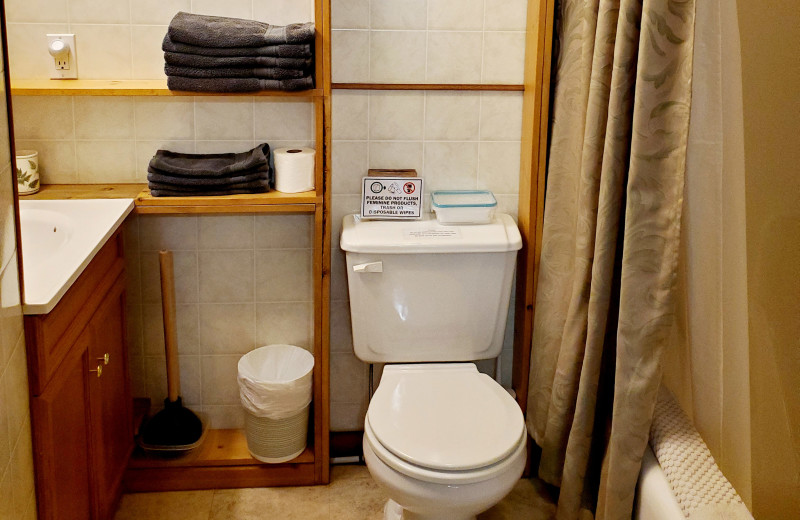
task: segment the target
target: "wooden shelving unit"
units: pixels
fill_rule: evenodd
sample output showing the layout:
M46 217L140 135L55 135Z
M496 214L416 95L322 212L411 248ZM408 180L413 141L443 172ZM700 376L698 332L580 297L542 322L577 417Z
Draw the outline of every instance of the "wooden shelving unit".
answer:
M306 213L314 216L313 276L314 294L314 372L312 410L309 425L308 447L297 459L281 464L265 464L250 457L243 430L210 430L203 444L194 450L176 457L157 457L136 451L123 481L127 491L151 491L326 484L329 480L329 314L331 224L330 219L331 104L330 41L330 0L315 0L315 22L317 26L315 72L317 88L298 92L268 91L230 94L170 91L163 80L11 80L11 94L23 96L224 96L233 95L283 98L289 101L312 101L315 112L316 167L314 191L294 194L275 192L260 194L211 197L152 197L144 184L51 185L42 187L39 193L26 197L32 199L114 198L134 198L138 214Z
M55 80L45 79L11 80L11 94L27 96L139 96L220 96L220 93L180 91L168 90L166 80ZM291 92L273 91L241 92L235 95L254 96L307 98L324 97L324 92L321 87L309 90Z

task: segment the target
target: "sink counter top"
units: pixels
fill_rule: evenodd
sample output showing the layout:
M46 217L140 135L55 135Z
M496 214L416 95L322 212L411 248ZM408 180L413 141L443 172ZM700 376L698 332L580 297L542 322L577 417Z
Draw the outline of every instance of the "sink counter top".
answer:
M20 200L20 224L22 239L24 294L23 312L27 315L47 314L53 309L94 257L134 208L134 199L129 198L113 199L49 200Z

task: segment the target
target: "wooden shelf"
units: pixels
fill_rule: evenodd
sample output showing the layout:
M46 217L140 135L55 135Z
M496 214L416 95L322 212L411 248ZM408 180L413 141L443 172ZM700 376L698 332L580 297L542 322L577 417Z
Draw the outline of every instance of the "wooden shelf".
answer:
M11 94L26 96L70 96L74 95L83 96L214 96L227 95L307 98L323 97L323 89L319 88L302 91L266 91L229 93L174 91L167 88L166 80L83 80L17 79L11 80Z
M43 185L40 192L24 197L29 200L66 199L123 198L133 198L135 203L135 212L139 214L172 214L251 213L314 213L316 206L322 204L322 196L313 191L298 193L284 193L273 191L266 193L222 196L188 197L152 197L145 184L100 184L88 185L84 184L66 185Z
M139 447L135 450L129 465L130 468L198 467L207 466L263 465L267 464L254 459L249 452L244 431L239 429L211 429L206 433L206 438L200 446L188 452L175 456L147 453ZM314 454L313 447L308 447L299 457L283 464L314 464Z
M286 463L272 464L263 463L251 457L248 451L244 431L235 429L210 429L201 446L186 453L174 456L162 456L146 453L138 447L134 453L124 477L124 489L129 492L134 492L274 486L289 485L311 485L316 483L314 449L310 446L296 458Z

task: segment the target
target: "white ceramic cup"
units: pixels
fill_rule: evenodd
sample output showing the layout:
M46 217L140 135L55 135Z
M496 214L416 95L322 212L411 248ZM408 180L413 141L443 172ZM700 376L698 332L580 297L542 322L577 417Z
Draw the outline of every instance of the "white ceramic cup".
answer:
M38 152L34 150L18 150L16 156L16 165L17 175L18 193L22 195L35 193L39 191L40 185L40 180L38 160Z

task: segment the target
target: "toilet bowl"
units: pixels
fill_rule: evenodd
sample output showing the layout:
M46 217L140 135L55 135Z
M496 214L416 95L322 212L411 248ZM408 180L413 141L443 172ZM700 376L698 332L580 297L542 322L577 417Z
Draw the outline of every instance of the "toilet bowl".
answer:
M390 498L383 513L386 520L430 519L467 520L490 508L508 494L520 477L526 462L526 431L522 414L515 400L495 381L478 371L473 363L422 365L391 365L386 367L380 384L368 408L363 445L365 460L375 481L384 488Z

